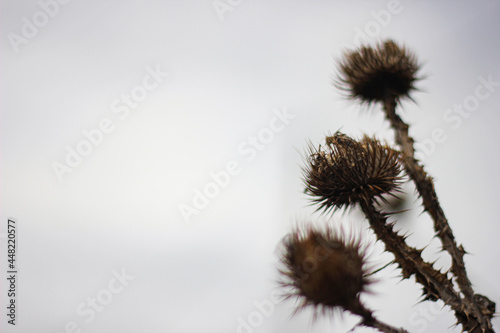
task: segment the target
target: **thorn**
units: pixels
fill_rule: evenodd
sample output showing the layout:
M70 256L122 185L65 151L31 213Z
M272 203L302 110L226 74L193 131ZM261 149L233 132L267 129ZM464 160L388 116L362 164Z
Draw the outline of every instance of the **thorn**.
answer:
M459 251L460 251L464 254L468 254L470 253L464 250L466 249L464 249L462 244L461 243L458 247Z

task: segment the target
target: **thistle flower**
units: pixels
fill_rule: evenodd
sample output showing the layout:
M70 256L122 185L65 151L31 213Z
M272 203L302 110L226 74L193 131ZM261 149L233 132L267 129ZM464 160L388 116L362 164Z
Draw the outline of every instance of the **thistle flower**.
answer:
M285 269L281 271L287 280L284 284L293 289L286 297L297 297L302 300L296 312L308 306L314 307L318 312L332 310L339 308L345 309L357 314L366 312L360 302L359 296L371 282L368 277L369 273L366 267L365 253L361 248L359 242L352 240L345 240L343 236L334 234L332 230L319 231L309 227L304 231L296 230L285 241L285 249L282 259Z
M419 66L414 55L404 47L400 47L393 40L388 40L374 47L367 46L363 46L357 50L349 51L344 54L344 59L340 61L338 78L336 83L342 89L348 92L349 98L356 99L363 103L370 104L378 101L383 102L388 98L393 98L397 99L406 98L410 98L410 92L415 89L414 84L418 79L416 75L419 70Z
M393 192L398 191L402 176L402 169L400 161L400 153L381 143L376 139L365 136L359 142L341 133L337 133L333 136L326 138L326 147L322 149L321 145L317 150L311 147L307 165L304 169L304 180L306 187L306 192L313 196L313 201L319 204L320 208L326 211L344 207L361 202L369 202L377 197L384 201L383 194L393 195Z

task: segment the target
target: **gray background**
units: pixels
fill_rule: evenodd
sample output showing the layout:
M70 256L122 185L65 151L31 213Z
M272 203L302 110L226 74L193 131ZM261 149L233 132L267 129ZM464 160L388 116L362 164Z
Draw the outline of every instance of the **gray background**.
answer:
M458 240L471 253L465 261L476 290L499 302L498 191L499 87L455 128L443 118L448 109L474 95L482 76L500 82L498 1L400 1L398 12L377 23L374 14L389 10L387 1L221 1L232 8L220 16L212 1L72 1L60 5L55 15L16 51L11 42L12 33L22 36L23 18L30 20L42 10L37 1L1 1L1 194L2 278L5 282L5 237L7 217L18 220L18 326L6 325L2 310L2 332L65 332L66 324L74 322L82 332L346 332L358 322L357 316L321 317L313 324L310 310L291 317L294 301L274 304L268 313L259 312L256 302L268 305L276 288L279 242L295 225L327 223L362 233L367 244L374 243L359 212L320 217L302 192L301 169L306 140L319 144L325 134L340 129L349 135L373 134L392 142L393 136L378 107L364 108L344 99L331 83L335 75L335 63L345 46L355 46L358 31L370 31L373 41L391 37L414 50L423 64L421 90L413 95L416 103L405 103L403 117L411 126L411 133L417 141L428 140L437 127L447 136L424 160ZM364 299L381 319L414 332L460 331L447 308L419 302L420 290L411 279L400 282L397 271L392 265L376 275L381 280ZM400 228L412 233L408 241L417 247L432 242L424 253L425 259L438 260L437 266L449 268L449 257L438 252L439 242L433 238L430 220L421 211L410 185L408 201L413 210L401 216ZM74 148L85 138L81 131L96 128L104 117L112 120L116 128L60 182L52 168L54 162L64 163L68 146ZM192 202L196 190L211 182L210 172L223 170L231 159L238 161L241 171L187 224L178 207ZM111 102L140 85L150 66L171 74L124 120L112 111ZM296 116L249 162L237 147L268 126L277 108ZM123 270L135 278L88 322L76 310L90 298L105 294L114 272ZM377 244L370 247L370 261L379 267L392 258ZM239 328L240 319L255 324L251 330ZM2 287L2 309L8 299Z

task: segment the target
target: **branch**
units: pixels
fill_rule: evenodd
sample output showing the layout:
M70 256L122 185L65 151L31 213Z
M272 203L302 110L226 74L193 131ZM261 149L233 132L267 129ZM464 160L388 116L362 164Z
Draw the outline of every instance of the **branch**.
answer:
M358 325L374 328L381 332L386 333L409 333L408 331L402 328L397 328L387 324L379 320L374 317L372 311L367 309L359 302L357 302L357 306L349 309L348 310L353 313L362 317L362 321Z
M403 278L408 278L412 275L415 275L416 281L424 287L424 293L427 299L434 300L441 299L454 310L458 321L464 328L471 332L481 332L477 329L480 325L476 317L470 317L464 308L462 300L453 287L452 281L448 279L446 275L438 271L430 264L424 261L421 256L421 251L407 245L405 241L405 237L397 234L393 229L393 225L387 222L387 218L385 214L378 211L375 209L373 202L361 201L360 205L363 212L367 218L377 238L383 242L387 251L391 252L395 257L395 261L402 270ZM490 329L485 332L494 332Z
M450 255L452 259L452 263L451 270L457 279L458 284L465 297L467 307L464 311L466 316L472 315L479 323L481 328L481 332L493 332L491 322L491 317L483 306L481 309L478 304L470 281L467 275L463 258L465 251L461 244L459 247L456 242L451 228L439 203L432 178L428 176L424 169L414 157L414 142L413 138L409 136L408 131L409 126L395 113L397 102L394 97L387 97L383 106L386 116L395 132L396 143L401 147L403 154L403 163L409 177L413 180L420 195L423 201L424 210L428 212L433 219L435 232L441 240L443 247Z

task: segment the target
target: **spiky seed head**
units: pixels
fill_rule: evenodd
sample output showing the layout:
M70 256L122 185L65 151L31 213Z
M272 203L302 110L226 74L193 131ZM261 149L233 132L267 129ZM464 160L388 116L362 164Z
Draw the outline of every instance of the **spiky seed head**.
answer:
M342 133L338 132L334 135L326 138L326 146L316 149L310 146L310 154L304 169L304 182L306 186L306 192L313 197L313 202L319 204L319 208L328 211L354 205L362 201L369 202L378 198L384 200L383 195L399 191L402 177L402 169L399 152L376 140L365 135L359 142Z
M320 231L310 227L306 230L295 230L285 241L285 248L282 260L285 267L281 272L286 277L285 285L292 288L287 297L298 297L301 302L296 312L308 306L315 307L316 313L341 308L351 311L360 307L359 294L372 282L369 278L369 271L366 267L365 252L361 247L359 241L345 239L342 234L337 234L330 229Z
M380 43L374 47L365 45L356 50L346 51L342 59L339 64L339 73L336 81L336 85L347 92L349 98L358 100L363 103L370 104L381 101L384 102L388 97L399 99L406 98L410 98L411 91L415 89L415 82L418 80L417 73L420 67L413 53L407 50L404 46L400 46L392 40L387 40Z

